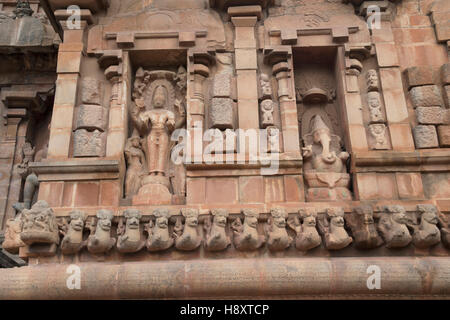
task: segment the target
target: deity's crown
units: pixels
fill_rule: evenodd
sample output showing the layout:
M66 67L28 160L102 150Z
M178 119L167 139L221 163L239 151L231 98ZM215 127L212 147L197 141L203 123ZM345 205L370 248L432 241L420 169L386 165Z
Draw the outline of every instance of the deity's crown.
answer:
M313 133L319 130L324 129L329 131L330 130L328 126L325 123L320 115L316 115L312 121L311 132L313 132Z

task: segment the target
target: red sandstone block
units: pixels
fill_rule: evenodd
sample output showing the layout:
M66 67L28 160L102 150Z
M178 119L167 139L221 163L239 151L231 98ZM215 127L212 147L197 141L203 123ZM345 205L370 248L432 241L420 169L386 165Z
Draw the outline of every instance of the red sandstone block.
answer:
M441 125L443 126L438 126L438 133L439 143L441 147L450 147L450 125Z
M396 45L392 43L379 43L377 44L376 45L376 49L378 64L381 67L388 67L399 66L398 53L397 55Z
M264 203L264 180L262 176L251 176L249 177L239 177L239 199L241 203Z
M384 199L389 200L394 199L398 199L397 182L396 184L395 174L391 173L377 173L377 175L378 195L379 199Z
M100 199L99 201L100 205L105 206L116 206L119 204L118 201L121 198L120 191L119 183L116 181L102 181L100 184Z
M288 176L284 176L284 182L285 198L287 202L304 202L305 200L304 189L304 184L303 177L299 175L286 175Z
M408 90L412 87L424 85L433 85L435 82L435 72L433 66L416 66L405 69L405 75L408 86Z
M431 26L431 22L429 17L424 15L411 15L409 16L410 26L420 26L424 27L427 26Z
M206 181L206 203L224 203L231 204L238 203L238 178L208 178Z
M441 71L441 76L442 82L445 86L446 85L450 84L450 63L448 63L443 65L442 64Z
M80 52L59 52L58 57L57 69L57 73L79 73L80 71L81 63L81 59L82 53Z
M411 151L415 150L414 141L412 135L412 131L410 125L407 123L398 123L396 124L390 124L389 129L391 136L391 140L394 151Z
M358 200L370 200L378 198L378 194L377 173L357 173L355 176L354 185L354 189L355 195Z
M187 181L187 200L187 204L200 204L205 203L206 195L206 179L204 178L188 178Z
M284 183L283 178L284 177L275 176L277 177L264 177L265 191L265 202L268 203L277 202L281 202L285 201Z
M38 200L44 200L48 203L50 207L60 207L61 205L63 191L64 183L62 182L41 182L39 187L39 191Z
M80 207L97 206L99 202L99 182L78 182L76 187L74 203L75 207Z
M400 199L406 200L409 199L422 199L424 198L422 178L420 173L396 173L396 177L398 190Z
M65 182L64 187L62 199L62 207L73 207L74 192L75 190L76 183L72 182Z

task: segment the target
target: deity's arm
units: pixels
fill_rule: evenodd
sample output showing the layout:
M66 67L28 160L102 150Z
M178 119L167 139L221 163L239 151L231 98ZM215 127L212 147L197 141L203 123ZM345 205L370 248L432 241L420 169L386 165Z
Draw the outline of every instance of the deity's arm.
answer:
M180 115L178 119L175 124L175 129L178 129L184 126L186 119L186 112L183 103L177 99L175 102L175 106L176 106Z
M166 123L167 127L170 132L174 130L175 128L176 123L175 122L175 117L174 113L169 111L167 114L167 121Z
M142 133L146 129L146 125L148 121L143 117L143 114L145 114L145 109L143 105L143 101L138 100L140 101L132 102L130 110L130 115L133 122L136 128Z

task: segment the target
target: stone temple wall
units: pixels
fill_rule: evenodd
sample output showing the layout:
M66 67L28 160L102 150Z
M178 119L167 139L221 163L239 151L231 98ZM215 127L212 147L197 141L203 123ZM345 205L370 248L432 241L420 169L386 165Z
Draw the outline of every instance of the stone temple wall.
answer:
M65 287L65 267L75 263L96 283L87 281L75 298L273 297L410 296L449 297L450 291L449 261L450 245L450 2L443 0L364 1L354 0L75 0L0 1L0 104L3 121L0 127L0 229L4 232L3 250L28 262L28 266L0 272L0 297L39 298L39 285L47 283L46 297L73 298ZM371 295L366 286L367 266L380 265L389 273L381 290ZM15 283L25 276L28 280L16 289ZM76 4L80 10L66 8Z

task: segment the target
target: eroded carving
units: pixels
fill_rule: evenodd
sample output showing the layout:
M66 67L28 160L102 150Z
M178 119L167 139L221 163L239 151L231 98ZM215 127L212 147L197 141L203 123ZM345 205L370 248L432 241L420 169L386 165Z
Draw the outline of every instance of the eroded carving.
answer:
M84 212L76 210L70 213L70 223L64 226L60 232L64 236L61 242L61 249L62 253L67 255L74 254L78 252L87 245L87 241L83 241L83 237L84 223L86 218Z
M382 111L381 106L380 94L377 92L368 92L367 96L369 109L370 123L380 123L385 121Z
M422 204L416 206L420 217L420 224L407 224L414 229L413 238L413 243L416 247L421 248L427 248L433 246L437 244L441 241L441 235L440 231L437 226L438 222L438 215L437 208L433 205Z
M224 209L217 209L211 211L211 213L213 218L211 222L211 217L209 217L205 220L204 225L206 236L205 246L207 251L221 251L226 249L231 244L231 240L226 232L226 228L228 215L228 211Z
M365 205L354 208L356 209L350 214L346 220L352 231L352 235L355 241L355 245L357 248L366 249L375 248L380 246L383 244L383 240L376 230L375 222L373 216L373 209L370 205Z
M373 124L369 125L369 131L376 143L372 145L372 149L379 150L384 150L389 149L387 141L386 134L387 128L385 124Z
M324 238L325 245L328 250L339 250L344 248L351 244L353 240L348 234L344 227L345 223L344 218L344 209L337 207L331 207L326 210L326 214L320 219L318 224L319 230Z
M366 76L366 80L367 88L368 92L379 91L379 81L377 71L373 69L369 69L371 70L368 70Z
M142 185L142 177L146 175L145 164L145 156L141 146L141 140L137 132L135 131L130 139L129 138L125 147L125 155L127 162L127 168L125 186L125 193L127 197L137 194L137 193Z
M279 208L271 209L271 216L268 221L265 228L267 243L269 250L274 251L280 251L284 250L289 247L293 239L288 235L286 228L286 220L288 216L287 212L283 209Z
M111 236L111 228L112 224L113 212L106 210L99 210L96 214L97 220L96 226L91 223L91 233L88 239L87 248L90 253L97 254L106 253L111 250L116 243L116 239Z
M272 86L269 76L266 74L262 73L260 76L260 83L262 99L264 100L267 99L272 100L272 92L273 94Z
M391 206L386 206L378 224L378 228L388 248L398 248L407 246L412 240L411 236L406 225L408 221L404 207L397 205L393 205Z
M28 245L32 245L36 243L55 244L56 246L60 242L58 227L54 213L46 201L40 200L33 205L31 209L24 209L21 216L23 225L23 228L20 237L23 242Z
M25 246L25 243L21 239L20 235L22 231L23 222L21 216L21 212L23 208L20 208L20 212L14 219L9 219L6 223L5 238L2 244L2 248L8 252L12 254L16 254L19 252L19 248ZM16 210L19 210L17 207Z
M242 223L241 219L237 218L233 221L232 225L233 233L234 233L233 242L237 250L244 251L249 251L259 249L265 242L265 236L258 234L257 225L258 227L258 213L250 209L243 210L244 218L244 223Z
M199 212L195 209L182 209L182 214L185 218L185 222L183 226L181 219L179 218L176 223L174 230L174 234L176 239L175 244L176 248L183 251L191 251L197 249L200 245L202 241L202 238L198 232L198 218Z
M117 230L117 233L119 236L117 240L117 248L119 252L124 253L131 253L140 251L145 245L145 240L142 239L141 235L140 224L141 214L138 210L134 209L129 209L124 211L124 216L126 220L126 225L123 224L123 219L120 220Z
M174 239L169 233L169 211L166 209L157 209L152 213L155 217L155 223L151 220L147 226L148 238L146 244L148 250L152 252L161 251L168 249L174 244Z
M269 126L273 126L274 124L274 119L273 115L274 109L274 102L271 100L267 99L262 101L260 105L262 116L262 127L265 128Z
M323 242L316 228L316 220L317 214L316 209L312 208L303 208L298 210L299 216L291 217L288 221L288 226L295 231L296 235L295 244L296 248L301 251L307 251L317 247ZM301 224L299 218L300 216Z

